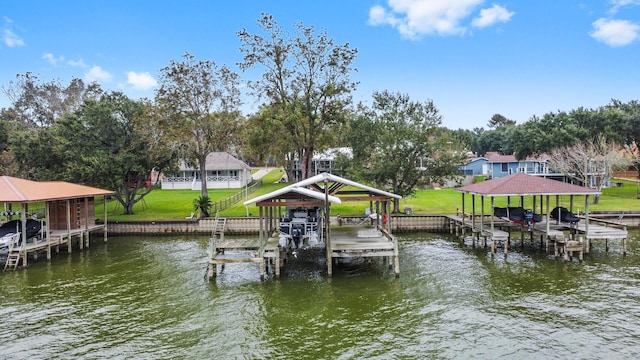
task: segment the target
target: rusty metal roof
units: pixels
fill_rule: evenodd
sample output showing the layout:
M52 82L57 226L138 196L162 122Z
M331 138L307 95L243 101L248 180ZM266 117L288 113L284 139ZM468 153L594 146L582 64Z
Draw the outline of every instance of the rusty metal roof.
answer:
M457 188L455 191L472 194L491 196L511 196L534 195L594 195L601 194L601 192L590 188L566 183L559 181L521 173L517 173L511 175Z
M18 178L7 176L0 176L0 202L7 203L22 203L79 198L102 195L108 195L113 194L113 191L106 190L62 181L53 181L39 182Z

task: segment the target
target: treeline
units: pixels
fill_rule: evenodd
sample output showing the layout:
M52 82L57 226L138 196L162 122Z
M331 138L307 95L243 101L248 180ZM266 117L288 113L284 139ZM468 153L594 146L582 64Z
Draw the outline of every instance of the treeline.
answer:
M581 142L595 143L604 138L608 142L617 144L621 147L626 147L637 159L640 134L640 102L633 100L626 103L613 99L610 103L594 109L580 108L567 111L560 111L547 113L540 117L535 116L523 123L519 124L499 114L494 115L488 122L488 129L476 128L472 130L460 129L453 131L453 136L466 146L469 150L481 156L489 152L498 152L503 154L514 155L518 159L552 152L557 149L569 148Z

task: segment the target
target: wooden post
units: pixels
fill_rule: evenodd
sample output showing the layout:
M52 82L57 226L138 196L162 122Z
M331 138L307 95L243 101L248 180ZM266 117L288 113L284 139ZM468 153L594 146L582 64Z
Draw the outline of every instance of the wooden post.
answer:
M103 196L104 213L103 216L104 220L103 229L103 238L104 242L107 242L107 197L108 196L104 195Z
M264 210L262 206L259 209L260 228L259 233L259 255L262 260L259 265L260 269L259 268L260 274L260 278L264 280L264 271L265 273L264 264L264 238L265 226L263 226L264 216Z
M465 194L463 191L462 196L462 215L461 213L462 221L462 225L463 231L462 235L464 236L465 218Z
M550 199L550 195L546 195L546 230L545 234L546 252L548 253L550 247L549 244L549 236L548 236L550 229L550 219L551 221L550 214L550 202L549 204ZM541 249L542 247L542 236L541 238Z
M328 180L326 179L324 180L325 200L325 228L326 236L325 245L326 243L327 273L330 278L332 275L332 251L331 247L330 224L330 209L328 197Z
M586 253L590 253L590 239L588 235L589 235L589 195L585 195L585 233L586 249Z
M27 261L26 240L27 240L26 235L27 231L26 230L26 220L27 204L23 202L22 207L21 219L22 224L22 228L23 230L20 235L22 239L21 246L21 251L24 250L23 261L23 267L27 267Z
M88 197L85 197L85 201L84 202L85 206L84 211L85 209L85 233L86 231L85 246L87 248L89 248L89 204Z
M472 205L471 220L472 226L471 224L472 229L472 233L476 232L475 215L475 194L472 194ZM479 236L478 239L479 241Z
M50 218L49 203L45 201L45 219L47 219L47 221L45 224L44 232L47 239L47 259L50 260L51 258L51 246L50 225Z
M480 231L483 232L484 230L484 214L485 210L484 207L485 199L484 195L481 195L481 204L480 223Z
M66 207L67 225L67 229L68 243L67 245L68 253L72 253L71 236L71 217L70 200L66 200Z

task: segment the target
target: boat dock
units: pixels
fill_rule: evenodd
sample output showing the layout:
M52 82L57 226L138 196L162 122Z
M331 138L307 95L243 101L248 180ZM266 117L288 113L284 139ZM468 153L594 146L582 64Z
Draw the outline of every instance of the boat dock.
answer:
M112 195L113 191L60 181L38 182L6 176L0 176L0 203L4 203L5 211L3 215L8 223L16 220L20 226L16 226L16 230L5 234L4 237L17 235L8 243L8 251L4 269L16 270L21 262L25 268L30 254L36 259L40 252L46 251L47 260L51 258L51 250L59 251L60 246L67 245L67 252L72 252L72 240L78 239L80 249L89 246L89 235L91 231L102 230L105 242L107 238L107 196ZM104 212L102 222L96 220L95 203L98 198L102 198ZM44 211L33 212L29 210L29 206L34 204L44 204ZM27 227L28 222L35 223L39 225L34 232ZM15 209L19 206L20 210Z
M531 226L521 225L498 218L491 219L490 215L485 215L483 222L477 219L474 223L471 216L447 215L450 233L458 235L464 238L467 233L471 233L474 242L482 239L486 248L487 241L491 241L491 253L495 254L497 243L501 243L505 256L508 251L509 243L514 240L513 233L520 233L519 238L524 245L525 238L529 237L532 243L539 237L541 246L545 245L548 253L553 246L555 257L565 253L571 256L576 252L582 261L583 253L589 253L593 240L605 240L605 250L609 250L608 241L613 240L620 240L622 244L622 252L626 255L626 242L628 233L624 224L596 219L589 219L588 226L585 222L573 223L564 223L551 220L551 222L538 222Z
M207 270L207 279L217 278L218 270L222 271L226 264L251 263L258 264L261 280L270 272L278 279L281 275L281 269L285 266L287 257L291 253L284 247L280 246L278 234L274 234L265 241L244 239L228 240L219 234L211 237L209 262ZM327 261L327 274L332 275L333 267L338 265L343 258L381 258L393 268L395 275L399 277L399 263L398 244L396 238L383 230L372 228L365 228L346 227L338 229L332 229L330 244L325 248L332 261Z
M4 266L4 270L16 270L21 261L23 267L27 267L29 256L36 260L41 252L46 252L47 261L51 259L52 251L58 253L61 247L65 245L68 253L72 253L72 246L75 239L81 251L85 247L89 247L90 232L100 230L104 232L106 242L106 225L99 224L82 229L58 230L49 230L43 229L42 233L35 237L28 239L17 246L10 245Z
M271 267L277 279L280 275L280 270L284 265L287 256L306 246L323 247L326 251L327 276L333 276L333 267L345 258L383 258L394 270L395 275L399 277L399 253L396 238L391 234L390 201L394 199L400 200L401 196L377 189L328 173L322 173L264 195L245 201L244 205L256 204L259 210L259 238L256 245L224 242L224 227L219 225L219 219L213 224L207 275L209 279L216 277L218 265L223 266L228 263L251 262L259 264L261 279ZM370 206L364 211L365 218L376 225L334 228L330 226L330 204L339 204L344 201L362 202Z

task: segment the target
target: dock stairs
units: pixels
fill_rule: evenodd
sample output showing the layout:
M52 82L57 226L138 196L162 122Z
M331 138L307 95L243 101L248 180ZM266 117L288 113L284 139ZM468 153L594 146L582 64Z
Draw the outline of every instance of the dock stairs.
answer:
M5 272L7 270L16 270L19 264L20 260L20 255L19 251L13 251L8 253L6 262L4 268Z
M217 215L213 225L212 234L212 238L220 239L221 241L224 240L224 233L226 229L226 225L227 219L225 218L219 218Z
M16 270L20 262L21 257L19 248L15 248L13 244L13 241L10 241L8 250L7 257L4 268L5 272L7 270Z

